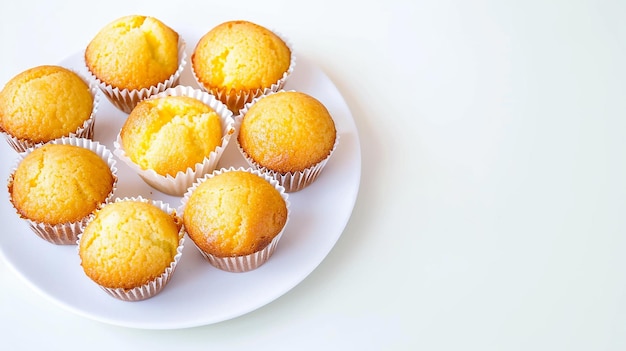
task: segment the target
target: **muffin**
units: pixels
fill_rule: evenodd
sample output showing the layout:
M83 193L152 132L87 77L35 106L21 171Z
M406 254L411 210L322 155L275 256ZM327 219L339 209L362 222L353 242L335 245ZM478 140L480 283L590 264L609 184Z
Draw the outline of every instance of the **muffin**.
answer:
M216 96L223 102L236 114L243 105L254 98L270 91L277 91L281 89L292 72L295 65L295 56L288 42L267 28L251 22L239 20L221 23L202 36L196 46L192 55L192 71L196 80L201 87Z
M188 235L202 254L211 264L220 269L231 272L243 272L255 269L266 262L274 252L287 224L289 203L287 195L282 187L272 178L252 169L234 168L222 169L200 179L186 193L182 201L183 222Z
M94 210L111 199L117 180L117 171L112 153L99 143L83 138L61 138L28 150L18 156L17 164L9 178L8 187L10 200L20 218L26 220L35 233L44 240L56 244L75 244L82 225Z
M78 252L81 265L85 274L111 296L126 301L137 301L153 297L163 289L169 281L181 256L184 242L184 230L181 220L167 204L160 201L152 201L139 197L119 199L104 206L95 212L85 226L78 243Z
M151 186L170 195L182 195L196 179L214 170L234 131L234 121L231 113L219 100L207 93L190 87L179 86L140 102L132 111L122 127L115 144L115 154L128 164Z
M12 78L0 92L0 129L4 134L8 143L18 152L22 152L38 143L43 143L66 136L93 138L93 127L99 99L96 85L90 87L86 79L69 69L60 66L50 65L44 65L31 68L20 73Z
M129 15L117 19L104 26L93 38L87 46L84 55L85 64L88 71L104 93L114 105L125 113L129 113L139 101L178 84L179 79L186 62L185 43L178 33L156 18L139 15Z
M293 91L280 91L257 99L243 109L237 121L240 125L238 137L238 148L250 165L272 175L289 192L299 191L309 185L317 178L336 147L338 142L338 136L332 116L320 101L305 93Z

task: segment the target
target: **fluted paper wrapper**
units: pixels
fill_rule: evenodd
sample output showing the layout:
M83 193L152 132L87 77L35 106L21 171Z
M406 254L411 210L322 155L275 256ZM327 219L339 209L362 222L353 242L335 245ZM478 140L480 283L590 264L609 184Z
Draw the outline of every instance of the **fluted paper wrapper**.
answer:
M295 68L296 62L296 58L291 41L281 34L275 31L272 31L283 40L289 49L291 54L290 59L290 64L287 70L279 80L268 87L251 90L241 90L211 87L205 86L198 78L193 68L193 64L191 70L194 78L200 88L214 95L228 107L234 114L238 114L239 110L247 103L252 101L255 98L272 92L276 92L282 89Z
M120 89L113 86L102 81L90 71L85 64L85 68L93 81L98 85L100 89L112 104L121 111L128 114L136 106L138 102L151 96L164 91L169 88L177 86L179 83L181 75L187 63L187 54L185 50L186 45L183 39L179 36L178 49L178 61L179 65L177 69L166 81L158 83L157 85L141 89Z
M181 196L197 179L214 170L219 162L232 136L235 132L233 114L223 103L207 92L187 86L177 86L149 98L154 99L166 96L186 96L194 98L201 101L210 107L219 115L222 129L222 143L201 162L192 167L188 168L185 172L179 171L175 176L167 175L162 175L151 169L143 169L129 158L122 146L121 137L119 133L114 144L114 154L135 171L147 184L160 191L170 195Z
M92 139L93 138L95 121L100 101L100 97L98 85L82 74L72 69L71 70L82 78L84 82L88 84L90 93L91 93L93 99L92 110L88 119L75 131L65 136L67 137L72 137ZM0 127L0 131L4 136L8 144L17 152L24 152L28 149L37 146L35 145L46 143L44 142L35 142L25 139L18 138L9 134Z
M202 256L213 266L221 270L229 272L238 273L250 271L259 267L269 260L275 251L289 221L290 213L290 203L288 199L288 195L280 184L273 178L256 170L249 168L237 168L231 167L227 169L223 168L206 175L202 178L197 180L192 187L190 187L181 200L181 206L179 209L179 213L183 214L185 206L194 190L202 183L208 179L223 173L233 171L246 171L254 174L264 179L277 189L285 202L287 209L287 219L283 228L266 247L254 253L247 255L228 257L219 257L205 252L196 245L196 247Z
M154 296L161 292L171 279L182 256L185 239L185 230L182 224L179 233L179 240L176 254L174 259L161 275L143 285L131 289L117 288L111 288L100 285L97 285L109 295L120 300L128 302L145 300ZM126 201L136 201L153 204L168 214L172 214L175 210L168 203L157 200L150 200L140 196L136 197L115 198L115 202ZM93 213L83 227L84 228L95 216ZM79 244L82 234L79 236L77 244ZM76 247L80 250L80 244Z
M325 159L301 171L288 172L284 173L273 170L261 165L248 155L239 142L238 137L236 143L238 149L243 157L250 166L267 174L275 179L284 187L286 192L291 193L299 191L308 186L316 180L337 148L339 143L339 134L336 134L335 141L333 147ZM254 99L252 102L246 104L235 118L235 128L238 131L245 116L249 109L259 100L268 95L265 95Z
M79 221L57 224L55 225L42 222L34 221L23 216L14 208L19 217L26 221L35 234L44 240L57 245L75 245L79 234L82 233L82 228L89 218L89 215ZM82 147L93 151L105 161L109 167L113 176L114 181L113 186L111 191L103 203L106 204L111 200L116 189L118 180L117 173L116 162L111 151L98 142L86 138L65 137L49 142L53 144L72 145ZM28 149L24 152L19 154L8 181L9 188L13 181L15 172L19 164L24 158L40 145Z

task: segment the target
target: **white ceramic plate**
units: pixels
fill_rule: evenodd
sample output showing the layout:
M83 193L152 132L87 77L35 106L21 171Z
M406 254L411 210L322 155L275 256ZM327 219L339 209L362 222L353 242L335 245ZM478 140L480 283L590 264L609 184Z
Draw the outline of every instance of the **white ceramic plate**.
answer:
M147 329L173 329L212 324L245 314L269 303L296 286L316 268L328 254L342 233L352 212L359 188L361 169L361 155L358 133L352 116L340 93L328 77L316 65L299 56L296 67L285 88L308 93L323 102L334 118L340 138L340 144L320 176L313 184L299 192L290 194L292 214L284 235L277 249L268 262L256 270L245 273L229 273L218 270L203 259L191 241L187 239L181 260L170 282L161 293L149 299L138 302L124 302L110 297L86 277L80 266L76 246L56 246L37 237L15 213L9 201L6 189L0 193L0 211L3 229L0 234L0 254L10 267L33 288L54 302L80 315L110 324ZM139 195L167 201L176 208L180 205L180 198L165 195L148 186L122 162L118 160L119 185L116 197ZM101 103L97 116L94 139L113 149L113 141L127 116L113 107L102 94ZM0 176L6 180L17 155L4 140L0 140ZM247 166L233 143L227 149L218 167ZM81 55L76 54L59 63L65 67L81 69ZM181 78L181 84L196 86L188 64Z

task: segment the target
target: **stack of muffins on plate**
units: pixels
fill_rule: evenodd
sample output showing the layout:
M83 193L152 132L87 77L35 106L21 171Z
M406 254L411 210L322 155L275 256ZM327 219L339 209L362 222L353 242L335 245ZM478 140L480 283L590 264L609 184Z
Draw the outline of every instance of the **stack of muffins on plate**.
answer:
M295 69L295 55L291 43L281 35L258 24L243 20L220 23L203 35L192 51L190 69L196 86L182 84L180 78L187 65L186 42L174 29L154 17L131 15L116 19L102 27L84 49L84 67L38 66L22 72L9 81L0 92L0 131L18 155L7 184L11 202L16 212L40 238L55 244L76 245L82 269L87 277L113 297L126 301L143 300L157 295L168 283L182 257L185 236L189 237L206 261L219 269L230 272L254 271L270 259L286 229L290 212L289 193L299 191L314 182L337 147L339 138L332 116L321 102L307 93L283 89ZM165 194L180 197L178 205L143 197L139 194L120 198L117 194L118 176L116 158L135 172L151 187ZM127 116L115 140L94 140L94 127L101 95ZM222 156L233 139L247 168L221 164ZM103 146L111 141L114 151Z

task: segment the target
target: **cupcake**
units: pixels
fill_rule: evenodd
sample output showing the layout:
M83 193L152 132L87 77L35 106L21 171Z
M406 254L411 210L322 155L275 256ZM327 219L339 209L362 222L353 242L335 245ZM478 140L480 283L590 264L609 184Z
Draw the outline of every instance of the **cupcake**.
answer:
M185 42L178 33L156 18L138 15L131 15L116 19L102 28L89 43L84 54L84 58L87 70L110 101L119 109L126 113L130 112L139 101L178 84L180 76L186 64Z
M115 143L115 154L135 171L150 185L158 190L171 195L182 195L195 180L214 170L220 159L235 129L232 114L222 103L213 96L198 89L182 86L178 86L140 102L130 113L121 130Z
M180 219L166 203L159 201L152 201L139 197L118 199L103 206L91 216L79 238L78 251L82 268L86 276L110 295L123 301L135 301L142 300L155 296L167 285L182 255L184 240L184 229Z
M289 211L288 196L275 180L253 169L233 168L226 169L222 168L200 179L187 191L182 201L183 222L188 235L202 254L211 264L220 269L231 272L243 272L255 269L265 263L274 252L287 224Z
M216 96L223 102L236 114L245 103L256 97L271 91L277 91L281 89L292 72L295 65L295 56L288 42L270 30L257 24L246 21L228 21L213 28L202 37L197 44L192 55L192 71L196 80L201 87Z
M117 182L117 171L112 153L102 145L89 139L79 138L61 138L30 149L19 155L16 166L9 177L8 186L10 200L20 218L26 220L33 231L41 238L51 243L68 245L76 244L78 234L91 213L111 199Z
M257 99L242 110L237 121L240 126L238 137L238 148L248 163L253 167L269 173L289 192L299 191L312 183L320 174L338 144L338 136L332 116L320 101L305 93L293 91L280 91Z
M50 65L44 65L31 68L20 73L11 79L0 92L0 128L10 146L20 153L39 143L44 143L62 137L72 136L89 138L93 138L93 127L99 100L96 85L90 86L85 78L71 70L60 66Z

